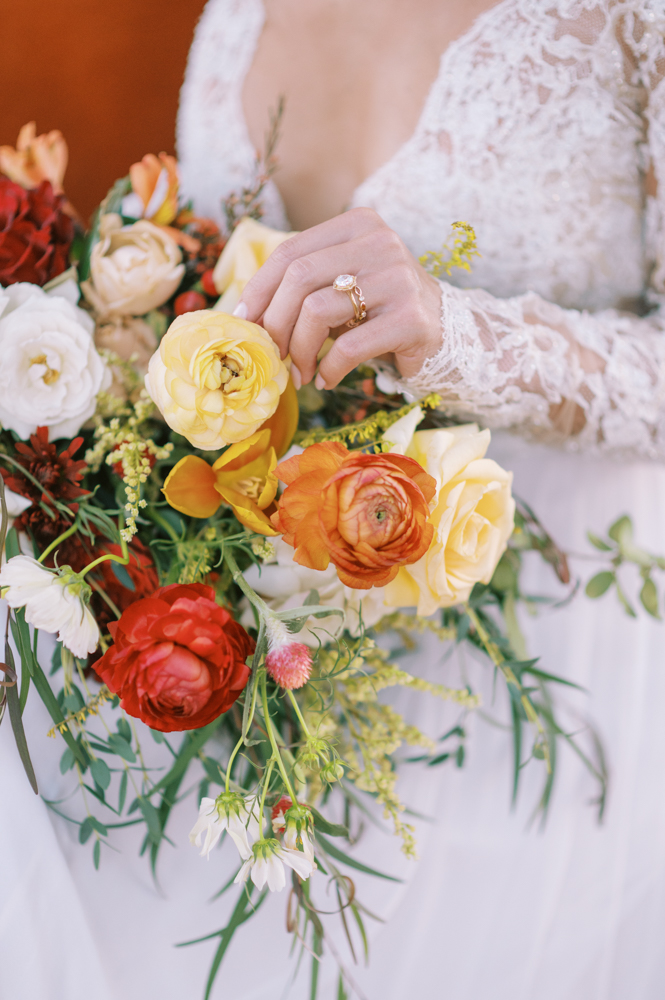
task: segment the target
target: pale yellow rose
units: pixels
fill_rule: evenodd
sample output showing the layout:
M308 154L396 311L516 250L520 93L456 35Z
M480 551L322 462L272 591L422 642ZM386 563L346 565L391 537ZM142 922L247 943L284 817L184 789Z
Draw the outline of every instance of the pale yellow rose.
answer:
M60 131L56 130L36 136L36 122L29 122L21 128L17 141L16 149L8 145L0 146L0 171L16 183L27 189L33 189L45 180L50 181L56 194L61 194L63 190L62 186L68 160L68 152L67 145Z
M152 357L146 377L146 388L171 428L185 437L194 447L204 450L216 450L249 437L274 413L288 382L288 372L272 339L260 326L214 310L201 310L184 314L174 321L161 341L158 351Z
M213 280L216 288L221 297L214 308L226 312L233 312L247 283L259 269L278 246L294 234L272 229L246 216L237 226L218 260L213 272Z
M161 305L171 297L178 287L184 274L181 251L171 236L161 228L144 219L123 227L120 215L108 214L102 217L100 228L100 241L93 247L90 263L90 278L80 284L84 294L101 318L126 315L140 316Z
M431 507L430 522L434 525L435 533L430 549L417 563L400 568L398 575L385 589L385 604L393 606L417 606L418 614L428 616L438 609L466 602L475 583L489 583L513 530L515 505L511 494L512 476L493 461L484 457L490 442L490 432L473 425L421 431L414 430L422 418L421 408L417 408L387 430L382 437L394 445L391 450L415 459L437 482L437 493Z

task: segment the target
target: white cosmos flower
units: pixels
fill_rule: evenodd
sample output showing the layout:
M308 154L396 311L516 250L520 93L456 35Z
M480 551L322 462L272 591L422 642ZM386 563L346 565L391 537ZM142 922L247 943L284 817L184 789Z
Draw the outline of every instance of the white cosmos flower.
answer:
M190 833L190 842L197 847L201 847L200 855L209 859L210 852L218 842L225 829L234 842L242 859L246 861L252 854L252 844L262 835L257 814L256 798L244 798L235 793L223 793L216 799L202 797L198 819Z
M252 854L244 863L234 881L235 883L244 882L250 877L259 890L267 884L270 891L280 891L285 887L286 881L285 866L290 867L305 881L315 869L315 864L301 851L281 847L276 838L258 840L252 847Z
M47 569L30 556L18 555L8 560L0 571L0 592L11 608L25 608L25 620L36 628L51 633L58 633L57 637L76 657L84 657L96 649L99 641L99 628L86 603L90 587L68 567L62 567L58 572Z
M50 439L74 436L95 410L97 393L110 385L111 375L95 347L92 336L94 325L89 315L75 304L78 292L74 282L64 282L48 294L34 284L17 283L0 290L0 424L25 439L40 426L48 426Z

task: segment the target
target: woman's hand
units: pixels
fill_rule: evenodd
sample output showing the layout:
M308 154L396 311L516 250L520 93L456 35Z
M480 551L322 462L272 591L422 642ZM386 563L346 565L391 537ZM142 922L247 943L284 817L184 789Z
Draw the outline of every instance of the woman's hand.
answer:
M263 325L280 349L282 359L290 354L293 364L292 373L296 386L309 382L315 375L317 354L328 336L337 334L336 342L321 362L315 384L320 388L333 388L351 370L371 358L393 353L397 368L405 378L417 374L425 360L437 353L441 343L440 289L437 283L420 265L397 236L372 209L356 208L288 239L278 247L245 288L235 314ZM349 295L331 287L339 274L354 274L366 300L367 321L347 331L345 324L355 316Z

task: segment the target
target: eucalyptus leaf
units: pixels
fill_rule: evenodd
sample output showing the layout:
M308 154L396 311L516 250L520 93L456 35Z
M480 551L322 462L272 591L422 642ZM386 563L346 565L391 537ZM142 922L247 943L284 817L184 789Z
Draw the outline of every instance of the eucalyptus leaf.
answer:
M136 756L129 743L125 738L115 733L111 733L108 738L109 747L118 755L130 763L136 762Z
M642 604L646 611L656 619L660 619L658 590L654 582L651 577L647 577L644 582L643 586L640 593L640 599Z
M608 532L609 537L621 546L627 544L632 540L633 532L633 526L631 518L625 515L616 520L609 529Z
M122 564L111 560L111 569L120 584L127 589L133 592L135 591L135 585L128 572L126 567Z
M102 790L106 790L109 786L111 781L111 773L106 762L99 758L91 759L90 766L90 771L95 782Z
M589 531L587 533L587 537L590 543L597 549L601 551L606 552L612 551L612 547L605 542L600 537Z
M599 597L606 593L609 588L615 583L616 579L615 574L610 571L601 571L589 580L584 591L588 597L594 599Z

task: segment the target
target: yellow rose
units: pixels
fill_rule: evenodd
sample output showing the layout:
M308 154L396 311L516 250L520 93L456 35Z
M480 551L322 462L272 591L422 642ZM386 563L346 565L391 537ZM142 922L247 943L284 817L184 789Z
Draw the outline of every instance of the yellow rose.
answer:
M288 382L288 372L273 341L260 326L214 310L201 310L184 314L173 321L150 362L145 386L171 428L185 437L193 446L202 450L215 450L250 437L275 411Z
M178 287L184 274L181 251L171 236L161 228L144 219L124 227L120 216L112 213L103 216L100 225L100 240L93 248L90 260L90 278L81 283L81 290L101 318L125 315L140 316L161 305L171 297Z
M237 226L218 260L213 272L213 280L216 288L221 297L214 308L230 313L234 310L247 283L259 269L278 246L294 234L272 229L246 216Z
M393 444L392 450L415 459L437 482L437 492L431 506L430 522L436 532L429 550L417 563L400 568L398 575L385 589L385 604L392 606L417 606L418 614L428 616L440 608L466 602L475 583L489 583L513 530L515 505L511 494L512 476L493 461L484 457L490 442L490 430L481 431L474 424L443 429L414 431L424 414L417 408L387 430L382 437Z

